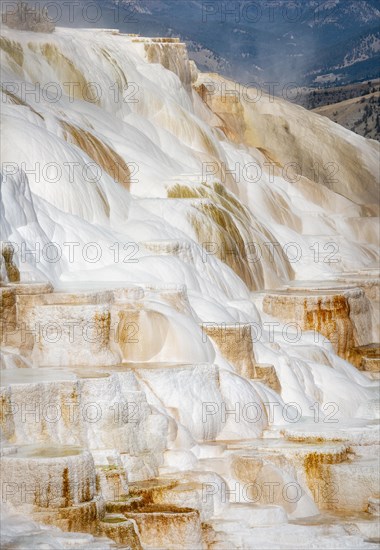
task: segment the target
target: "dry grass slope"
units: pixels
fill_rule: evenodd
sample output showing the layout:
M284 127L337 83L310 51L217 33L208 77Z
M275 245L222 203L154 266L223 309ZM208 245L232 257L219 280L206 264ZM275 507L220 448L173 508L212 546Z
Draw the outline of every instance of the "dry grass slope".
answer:
M55 25L48 17L47 8L39 5L38 1L35 6L31 6L24 2L19 1L16 3L14 2L3 8L4 10L2 14L2 22L10 28L27 31L51 33L55 30Z

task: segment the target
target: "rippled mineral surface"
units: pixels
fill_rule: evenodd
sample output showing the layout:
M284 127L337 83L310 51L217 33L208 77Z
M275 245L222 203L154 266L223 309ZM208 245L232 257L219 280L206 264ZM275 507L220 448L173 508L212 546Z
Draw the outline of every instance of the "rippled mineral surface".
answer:
M218 75L201 73L188 56L186 44L177 39L139 37L105 29L13 28L3 25L0 43L2 58L2 148L0 293L2 354L1 373L1 435L2 549L235 549L374 548L379 539L379 273L377 204L379 144L348 131L324 117L263 93L259 102L246 101L237 84ZM328 177L331 166L339 168L335 178Z

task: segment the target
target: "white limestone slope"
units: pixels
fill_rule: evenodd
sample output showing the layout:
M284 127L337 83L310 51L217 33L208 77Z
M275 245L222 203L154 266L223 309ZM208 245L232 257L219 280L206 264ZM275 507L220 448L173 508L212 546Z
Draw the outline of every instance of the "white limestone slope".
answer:
M4 399L11 404L31 401L46 405L73 393L83 407L94 395L103 412L101 423L91 427L80 421L73 428L63 417L57 426L36 426L10 414L5 423L7 439L16 445L32 443L35 436L44 443L79 444L92 451L96 466L122 464L132 481L185 471L212 472L234 479L225 467L224 442L259 439L273 425L282 430L292 422L278 412L288 403L297 404L303 417L312 418L318 403L323 432L324 407L333 401L338 422L363 416L364 405L376 399L376 384L337 355L329 342L314 341L312 332L303 332L301 342L285 337L280 323L270 330L271 317L261 310L261 295L250 292L280 287L293 281L332 279L373 267L378 261L378 238L375 211L378 146L300 108L278 100L224 102L218 95L222 81L217 75L199 75L187 56L184 44L131 37L110 31L56 29L52 36L4 29L2 39L2 129L7 138L2 141L1 240L14 242L22 282L50 280L58 292L33 296L12 289L3 308L11 318L14 307L29 331L54 319L64 330L60 342L19 343L12 333L4 354L4 367L17 373L4 381ZM262 335L251 347L238 350L243 357L226 356L221 347L201 330L200 324L254 325ZM129 398L129 391L143 408L139 437L133 429L112 425L109 407ZM262 382L240 376L237 362L272 364L282 388L281 395ZM67 327L69 322L101 324L101 341L91 345L76 333L72 343ZM221 416L222 407L243 409L247 403L256 403L260 420ZM310 165L339 165L338 181L324 186ZM253 538L248 510L245 519L229 540L240 548ZM288 517L301 518L317 511L309 492L300 505L292 508ZM295 480L302 474L283 464L268 467L276 480ZM355 313L363 335L372 333L370 314L362 291L363 309ZM224 534L232 530L222 506L213 529ZM344 547L346 535L337 528L326 534ZM285 166L294 161L302 172L289 179ZM133 347L125 331L136 326L140 336ZM364 416L368 423L376 417L376 408L367 407ZM274 511L275 522L283 523L285 514ZM278 406L273 419L268 408L268 401ZM207 422L201 417L209 401ZM360 537L350 541L356 546L364 543ZM316 241L322 251L316 260ZM273 513L259 510L259 518ZM62 370L49 374L48 366ZM218 440L215 449L206 442ZM231 510L232 525L238 524ZM214 461L219 451L224 459ZM106 377L97 376L104 367Z
M16 105L10 95L3 97L3 130L8 136L2 151L3 163L16 163L6 167L7 177L16 179L3 190L5 207L16 198L20 205L27 200L32 203L27 211L17 213L8 207L4 221L9 223L3 239L43 241L43 237L60 244L67 241L88 242L93 239L102 246L102 258L92 266L82 260L79 253L69 266L67 248L61 261L54 264L42 260L39 269L55 280L110 278L108 266L112 266L114 279L140 280L150 264L149 255L141 249L138 264L114 265L114 254L107 248L112 240L139 242L160 238L186 240L197 238L185 214L156 199L166 197L169 188L177 184L193 187L207 178L213 183L218 181L237 194L253 215L243 237L246 242L277 241L283 246L294 241L302 248L302 257L289 265L288 257L276 257L274 262L264 256L251 270L265 272L254 284L257 288L272 286L295 271L298 278L313 278L338 270L356 269L376 262L377 222L359 205L376 202L378 172L376 144L338 127L324 118L277 99L272 103L266 96L254 104L246 102L242 93L234 122L242 131L238 144L230 143L216 126L223 125L188 84L197 77L180 44L148 43L116 33L58 29L52 36L5 30L3 40L8 40L3 51L3 87L22 99L27 105ZM64 132L65 122L91 134L115 151L128 164L131 173L127 185L119 185L103 170L85 166L89 161L89 146L79 148L72 136ZM191 274L192 268L179 266L168 273L164 261L156 262L155 271L161 279L185 282L191 289L201 284L199 280L222 279L243 298L244 291L223 266L209 259L206 266L196 265L203 274ZM311 249L317 235L322 245L332 241L340 251L331 257L341 261L326 263L320 261L310 269ZM311 167L328 162L338 167L336 193L326 190L323 183L328 174L319 174L317 183L312 181ZM274 173L262 151L279 164L297 163L302 176L294 178L284 170ZM217 85L209 103L219 103L228 111L220 96L220 79L215 79ZM294 125L288 138L280 134L284 118ZM172 59L169 71L158 62ZM206 74L196 83L213 81ZM138 197L151 198L150 202L140 201ZM297 253L293 250L288 253L291 260ZM131 199L126 187L130 188L135 200ZM15 53L10 56L6 52L10 47ZM212 273L215 268L221 273L216 277ZM116 160L112 157L105 160L110 164ZM256 178L258 165L262 177ZM83 96L96 102L83 101Z

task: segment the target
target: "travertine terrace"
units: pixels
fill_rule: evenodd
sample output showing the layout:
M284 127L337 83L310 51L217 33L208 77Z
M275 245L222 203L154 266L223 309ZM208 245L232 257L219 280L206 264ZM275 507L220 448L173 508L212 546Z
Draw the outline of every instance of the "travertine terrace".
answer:
M7 138L2 145L3 175L1 191L2 254L0 258L2 326L1 425L2 542L5 548L72 548L193 549L372 548L379 539L378 419L379 323L378 221L376 215L378 145L281 99L246 102L237 85L213 74L201 74L187 56L186 44L174 39L137 37L107 30L57 28L50 34L4 28L0 41L2 52L2 119ZM335 181L320 182L311 166L339 165ZM223 86L236 92L223 98Z

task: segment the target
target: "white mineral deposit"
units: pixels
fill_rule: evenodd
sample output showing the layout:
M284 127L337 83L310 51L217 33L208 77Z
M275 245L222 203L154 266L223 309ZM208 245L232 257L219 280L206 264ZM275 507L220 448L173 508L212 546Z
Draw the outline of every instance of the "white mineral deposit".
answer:
M18 26L9 20L1 32L2 81L1 286L1 546L5 549L186 549L190 550L365 549L375 548L379 538L379 251L378 199L380 143L356 134L326 118L280 98L262 94L258 102L245 101L243 94L222 97L223 87L238 90L238 84L218 74L202 72L189 57L186 43L180 39L145 37L105 28ZM332 182L317 176L313 167L329 163L340 168Z

